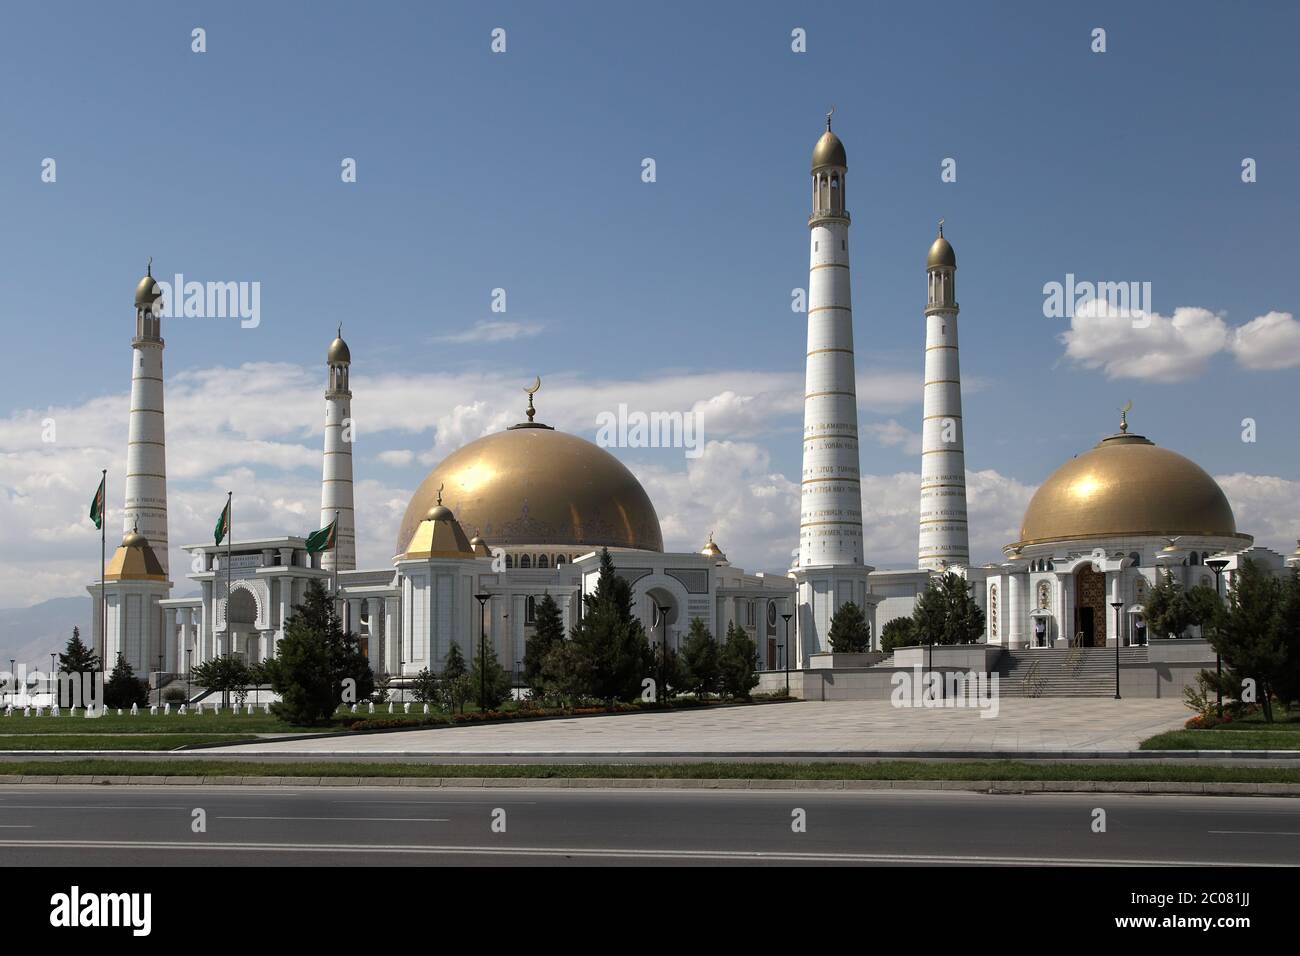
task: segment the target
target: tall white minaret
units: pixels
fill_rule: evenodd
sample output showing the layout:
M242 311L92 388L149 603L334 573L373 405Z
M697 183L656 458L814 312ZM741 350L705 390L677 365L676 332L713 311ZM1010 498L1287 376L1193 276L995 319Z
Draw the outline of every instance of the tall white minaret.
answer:
M924 371L921 483L918 568L936 570L969 565L963 426L958 341L958 305L955 295L956 260L953 248L943 235L943 220L939 221L939 234L928 251L927 266L926 345Z
M340 325L337 338L331 343L327 354L328 380L325 394L326 410L320 523L323 528L338 517L336 549L322 554L322 567L328 570L350 571L356 567L352 447L351 394L349 387L350 350L342 338Z
M849 264L847 240L850 218L845 205L846 151L832 130L828 113L826 130L816 144L812 158L812 213L809 219L810 257L800 537L798 564L791 572L799 583L798 658L826 649L823 642L834 611L851 599L870 614L865 582L870 568L864 564L858 433Z
M813 203L809 220L811 253L808 300L805 413L801 505L800 566L863 565L863 556L857 413L849 264L847 237L850 219L845 207L846 152L839 138L831 131L829 114L826 131L817 143L812 157Z
M161 290L152 276L151 259L146 275L138 282L135 293L136 324L132 341L133 361L123 528L124 534L137 533L144 535L153 551L165 577L169 580L163 360L164 341L160 333L160 319L163 305Z

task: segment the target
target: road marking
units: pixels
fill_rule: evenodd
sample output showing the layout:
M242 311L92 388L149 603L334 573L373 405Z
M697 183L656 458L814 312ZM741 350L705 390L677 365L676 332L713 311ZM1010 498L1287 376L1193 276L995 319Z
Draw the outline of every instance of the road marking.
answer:
M1214 866L1292 866L1287 863L1260 863L1256 861L1216 861L1083 858L1050 858L901 854L681 850L477 846L327 844L187 843L167 841L84 841L0 840L0 847L25 847L81 849L148 849L190 851L203 850L302 853L318 853L519 856L550 857L562 856L615 859L716 860L763 862L919 863L928 864L970 864L1024 866Z
M298 816L218 816L217 819L230 820L314 821L373 822L449 822L449 818L436 818L348 817L334 816L328 817Z
M1242 830L1211 830L1206 832L1211 834L1228 835L1259 835L1282 836L1300 836L1300 832L1286 831L1264 831Z

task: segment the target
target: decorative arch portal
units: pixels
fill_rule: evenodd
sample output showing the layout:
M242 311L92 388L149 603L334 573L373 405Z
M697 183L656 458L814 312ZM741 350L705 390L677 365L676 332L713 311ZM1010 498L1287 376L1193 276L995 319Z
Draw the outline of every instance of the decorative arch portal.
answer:
M1092 564L1084 563L1075 573L1075 591L1074 636L1075 642L1084 647L1105 647L1107 615L1105 579L1105 573L1096 570Z
M256 626L259 611L256 596L248 587L237 586L230 594L227 607L227 652L235 656L240 657L251 663L257 661L259 636Z

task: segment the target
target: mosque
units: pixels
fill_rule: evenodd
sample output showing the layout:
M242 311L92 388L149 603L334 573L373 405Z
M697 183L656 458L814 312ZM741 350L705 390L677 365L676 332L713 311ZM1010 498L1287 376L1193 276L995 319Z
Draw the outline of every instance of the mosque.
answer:
M973 566L969 554L954 249L940 227L926 259L923 430L917 568L878 572L864 555L846 196L847 156L828 119L813 152L800 538L793 566L783 575L754 574L732 565L710 533L698 552L666 552L655 506L633 474L609 451L539 421L532 385L520 423L456 449L432 470L410 498L388 566L357 569L349 377L353 357L340 332L326 350L320 526L337 521L335 549L312 555L301 535L188 546L198 597L170 598L160 289L149 272L137 285L123 540L91 587L94 645L109 667L120 651L139 674L177 675L199 662L232 653L254 662L274 655L286 622L313 579L336 593L345 626L358 634L374 669L400 683L426 667L438 671L454 641L465 651L483 634L505 666L519 671L539 600L550 593L571 626L597 579L601 548L608 548L621 575L632 585L637 612L652 640L676 647L697 616L719 637L735 622L754 639L764 688L788 667L803 672L842 667L824 640L836 608L852 600L866 611L875 643L888 620L909 614L933 575L951 570L965 577L986 614L986 644L1011 650L1148 645L1141 606L1159 571L1169 571L1182 585L1217 584L1248 557L1275 571L1300 566L1300 551L1286 559L1238 531L1229 502L1215 481L1195 463L1128 430L1127 413L1116 432L1060 467L1039 487L1002 562Z

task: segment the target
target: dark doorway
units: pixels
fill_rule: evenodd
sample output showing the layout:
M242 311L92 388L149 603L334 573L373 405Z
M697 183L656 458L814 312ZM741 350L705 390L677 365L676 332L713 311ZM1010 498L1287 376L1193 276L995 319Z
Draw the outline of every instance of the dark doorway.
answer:
M1081 607L1078 614L1078 630L1082 636L1080 642L1081 646L1088 647L1095 647L1095 629L1094 612L1091 607Z

